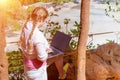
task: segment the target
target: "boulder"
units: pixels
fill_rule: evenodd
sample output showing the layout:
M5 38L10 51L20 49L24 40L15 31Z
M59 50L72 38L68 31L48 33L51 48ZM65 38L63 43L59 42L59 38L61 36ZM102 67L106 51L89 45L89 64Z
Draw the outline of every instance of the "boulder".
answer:
M120 45L119 45L115 43L106 43L108 44L104 44L100 46L95 50L93 50L88 53L87 53L86 68L86 72L87 80L120 80L120 70L119 72L120 65L119 61L120 59L120 55L119 57L120 53Z

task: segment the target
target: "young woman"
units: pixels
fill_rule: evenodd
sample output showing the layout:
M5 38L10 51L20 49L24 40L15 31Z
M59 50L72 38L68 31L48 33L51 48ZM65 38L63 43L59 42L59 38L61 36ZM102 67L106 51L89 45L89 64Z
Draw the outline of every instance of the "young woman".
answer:
M38 7L34 9L31 15L30 15L25 23L23 28L22 31L20 39L21 39L21 47L23 59L24 65L24 69L27 76L27 80L47 80L46 62L46 61L48 57L47 51L49 51L49 46L47 41L42 32L39 31L38 27L42 27L42 24L43 26L45 20L48 16L48 11L44 8L42 7Z
M45 20L48 16L48 12L45 8L41 7L38 7L34 9L31 15L30 15L25 23L21 33L20 41L21 43L21 47L23 59L24 65L24 69L27 76L27 80L47 80L47 73L46 68L47 64L46 62L48 57L48 53L52 51L49 47L48 43L42 32L39 31L38 27L42 27L42 24L43 26ZM59 79L64 79L66 76L66 74L64 70L63 69L63 56L58 56L60 57L56 57L54 60L55 63L59 73Z

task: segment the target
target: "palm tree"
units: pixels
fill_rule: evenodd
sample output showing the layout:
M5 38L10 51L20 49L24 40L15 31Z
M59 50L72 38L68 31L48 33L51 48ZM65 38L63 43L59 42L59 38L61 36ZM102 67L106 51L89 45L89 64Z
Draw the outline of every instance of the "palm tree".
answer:
M81 2L81 6L80 21L81 21L80 24L81 28L79 29L81 29L78 43L78 50L77 63L78 67L77 68L77 80L86 80L85 72L86 70L85 71L86 65L85 66L86 62L86 46L88 34L89 28L89 22L90 8L90 0L82 0Z

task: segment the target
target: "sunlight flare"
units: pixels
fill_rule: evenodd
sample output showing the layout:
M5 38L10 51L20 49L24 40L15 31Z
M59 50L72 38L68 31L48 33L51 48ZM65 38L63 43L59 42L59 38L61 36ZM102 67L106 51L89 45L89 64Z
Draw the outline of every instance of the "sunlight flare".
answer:
M9 0L0 0L0 8L6 8L7 4L8 4Z

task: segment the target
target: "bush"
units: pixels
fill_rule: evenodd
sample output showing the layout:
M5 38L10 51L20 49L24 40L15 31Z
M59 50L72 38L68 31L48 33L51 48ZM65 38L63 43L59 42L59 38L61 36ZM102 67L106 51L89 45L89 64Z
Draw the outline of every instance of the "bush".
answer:
M20 51L13 51L11 52L7 52L7 54L9 65L8 69L9 73L9 79L12 80L25 80L24 74L24 70L22 58Z

